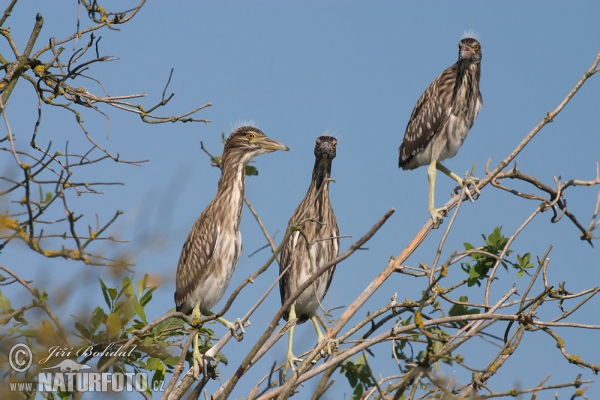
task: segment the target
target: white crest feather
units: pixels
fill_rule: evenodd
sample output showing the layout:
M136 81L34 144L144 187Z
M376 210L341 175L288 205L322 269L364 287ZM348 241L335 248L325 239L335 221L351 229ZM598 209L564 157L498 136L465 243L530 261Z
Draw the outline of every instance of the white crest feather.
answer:
M322 133L322 136L330 136L336 138L337 141L339 142L342 135L336 135L337 131L338 130L333 130L333 131L328 128Z
M467 38L479 39L478 38L479 35L476 33L471 29L467 31L464 31L463 35L461 38L461 40Z
M238 129L239 128L246 126L255 127L253 128L258 128L258 124L254 123L256 122L252 120L241 120L241 119L236 122L232 124L232 132Z

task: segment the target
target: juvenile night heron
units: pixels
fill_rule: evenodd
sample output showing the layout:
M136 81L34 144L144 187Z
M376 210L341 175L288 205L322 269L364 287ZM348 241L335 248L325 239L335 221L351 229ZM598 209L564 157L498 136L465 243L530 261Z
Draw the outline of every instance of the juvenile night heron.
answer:
M339 235L337 222L329 198L329 185L332 161L336 155L337 140L330 136L322 136L317 139L314 152L316 158L312 175L312 180L307 193L289 221L287 229L297 229L282 247L280 262L280 271L283 275L279 283L282 304L316 271L339 255ZM294 368L294 362L299 361L292 352L293 336L295 327L294 319L298 325L310 319L314 326L320 342L325 338L319 327L315 316L317 309L327 292L333 277L335 266L324 273L300 295L282 317L291 323L285 369Z
M245 168L248 162L257 155L277 150L290 151L287 147L280 143L267 137L263 132L253 126L243 126L233 131L225 143L222 159L222 173L218 185L216 196L201 214L192 228L183 246L177 269L175 300L177 310L186 314L192 313L192 322L197 324L201 318L200 314L213 315L211 309L223 296L239 259L242 248L242 238L239 230L243 203L245 180ZM197 334L194 340L194 365L200 359ZM219 316L217 320L229 328L236 335L236 326Z
M429 211L434 223L434 227L438 227L442 219L442 214L448 211L444 208L436 209L434 200L436 168L453 179L461 186L468 184L474 185L479 179L470 177L465 181L442 165L440 161L456 155L474 122L483 103L479 87L482 53L480 44L475 38L465 37L459 43L459 57L457 62L435 79L420 97L413 111L407 126L403 142L399 149L399 168L411 170L423 165L428 165L429 193Z

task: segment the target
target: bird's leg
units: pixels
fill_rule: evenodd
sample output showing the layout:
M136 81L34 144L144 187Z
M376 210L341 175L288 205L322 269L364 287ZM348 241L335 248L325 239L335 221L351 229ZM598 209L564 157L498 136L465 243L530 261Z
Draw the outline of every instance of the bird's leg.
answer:
M200 324L201 317L200 308L200 303L201 302L197 301L193 309L192 313L192 317L191 321L194 326L199 326Z
M293 346L293 337L296 324L296 319L297 321L295 310L295 304L291 304L290 310L288 318L288 322L292 323L292 324L289 330L289 334L288 347L284 369L284 377L287 373L288 369L292 368L292 371L295 371L294 363L303 361L300 359L295 357L292 350Z
M338 347L338 341L327 337L323 334L318 324L318 321L315 315L310 319L316 331L318 338L318 343L321 343L321 341L326 340L327 342L324 349L322 350L321 354L322 358L332 354Z
M243 324L240 318L237 318L233 323L219 316L216 320L225 326L231 331L232 335L237 341L241 341L243 339L243 335L245 332ZM237 334L238 328L241 332L242 333Z
M479 182L479 179L475 177L468 177L464 180L454 173L448 169L439 162L436 162L436 168L448 176L456 181L461 188L467 186L471 185L474 189L477 194L480 195L480 192L476 184ZM472 203L473 200L470 194L470 191L467 191L467 194Z
M193 340L193 377L197 380L199 376L200 368L203 368L202 367L204 363L204 359L200 353L198 339L199 341L199 335L197 332Z
M204 368L204 359L203 355L199 352L199 335L200 334L196 333L193 342L193 375L195 379L198 379L200 370L200 368ZM200 302L198 301L195 305L193 309L192 316L192 325L199 325L201 317L200 310Z
M429 212L433 221L433 228L437 229L441 223L444 215L447 215L447 210L444 206L436 210L434 201L435 195L435 187L436 171L437 161L433 160L430 164L428 168L429 192Z

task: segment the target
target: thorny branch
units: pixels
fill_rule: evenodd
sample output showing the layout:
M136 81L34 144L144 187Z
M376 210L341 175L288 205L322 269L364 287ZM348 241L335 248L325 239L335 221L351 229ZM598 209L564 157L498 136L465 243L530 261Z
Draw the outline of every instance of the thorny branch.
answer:
M4 27L17 1L11 2L0 19L0 35L7 43L12 51L12 61L7 53L2 56L0 70L4 75L0 80L0 112L4 120L9 147L0 147L0 152L11 153L18 168L23 171L21 178L0 177L9 184L0 190L0 196L10 195L22 199L0 217L0 250L16 239L20 239L32 250L46 257L60 257L84 262L84 264L127 268L131 265L126 259L112 259L87 251L88 246L97 241L120 241L105 233L122 213L118 211L103 224L97 215L97 228L80 227L84 216L71 209L76 197L88 194L102 194L100 187L123 184L118 182L102 182L78 181L79 169L110 160L124 164L139 165L147 160L134 161L123 159L120 154L101 146L84 123L84 113L96 112L110 120L103 106L107 106L138 115L145 123L186 122L210 122L205 119L196 119L191 116L211 105L207 103L179 115L161 115L155 112L167 105L175 94L166 92L174 74L171 69L159 103L148 107L131 101L147 96L143 94L110 95L104 84L90 74L96 65L118 60L110 55L101 55L101 37L96 37L94 32L128 22L144 6L144 0L130 10L110 11L100 6L97 1L80 0L78 5L86 10L93 25L81 28L82 21L78 19L77 32L63 39L51 38L47 44L35 50L44 20L38 13L29 39L22 52L18 49L9 29ZM13 134L8 120L9 99L19 79L23 79L36 96L38 115L29 144ZM69 151L69 142L59 143L51 138L42 146L37 132L42 128L42 116L53 107L69 112L83 134L75 148L89 148L82 153ZM62 205L64 218L44 220L44 216L56 214ZM70 42L75 46L71 52L60 46ZM66 243L57 248L59 237ZM78 47L79 39L88 38Z
M543 212L550 208L554 214L551 220L552 223L556 223L565 215L570 219L581 232L580 240L585 240L593 247L592 239L596 238L592 232L600 226L598 218L598 210L600 206L600 191L594 212L592 216L589 227L585 228L567 208L567 200L564 194L565 190L570 187L581 186L592 187L590 186L600 185L600 171L597 163L596 168L596 179L585 181L572 179L566 182L561 182L560 178L555 179L556 189L541 182L539 179L521 172L517 168L516 162L510 171L501 172L490 182L493 186L501 189L523 198L542 202L540 209ZM523 193L514 189L502 185L500 181L505 178L516 179L529 183L550 196L548 200L534 194Z
M0 16L0 41L7 43L0 57L0 111L6 131L0 139L0 151L10 156L17 171L16 176L4 175L0 177L0 194L5 208L0 213L0 252L17 241L46 258L61 258L80 261L87 265L106 266L127 270L132 265L124 255L110 258L103 255L106 249L98 250L98 242L123 242L110 233L122 211L116 210L110 215L84 215L78 211L80 197L103 194L105 188L124 184L106 179L89 180L90 172L103 171L102 164L110 161L125 165L139 166L148 160L129 160L96 139L103 132L94 125L86 126L84 120L91 115L99 115L106 119L110 133L110 113L124 111L137 115L142 122L154 124L170 122L211 122L196 117L197 113L212 105L207 103L175 115L161 113L175 95L168 91L174 70L168 74L161 98L153 104L142 103L145 93L117 94L93 75L101 64L116 62L117 58L105 53L102 37L96 35L104 29L112 29L131 20L145 4L145 0L128 10L112 11L103 8L100 1L79 0L77 28L69 37L49 38L40 46L40 34L45 21L41 14L36 14L26 46L20 49L8 25L18 0L11 0ZM32 303L12 308L0 291L1 325L13 323L17 337L24 327L29 329L25 314L36 308L45 311L51 322L43 320L43 326L55 332L57 337L38 335L32 346L44 349L49 339L73 348L71 328L66 330L49 305L61 300L59 295L50 295L14 274L14 268L0 267L0 287L20 282L33 296ZM38 116L31 121L30 136L20 130L15 135L9 122L11 114L11 95L21 95L35 94L37 104L32 104ZM69 142L49 131L42 121L48 113L66 113L65 124L58 132L74 127L81 133ZM151 328L172 317L187 320L187 316L176 314L164 316L133 332L129 340L121 342L124 347L143 346L138 336L145 337ZM102 371L113 366L117 360L113 358L101 367ZM79 399L82 391L72 395ZM18 12L29 12L26 6Z

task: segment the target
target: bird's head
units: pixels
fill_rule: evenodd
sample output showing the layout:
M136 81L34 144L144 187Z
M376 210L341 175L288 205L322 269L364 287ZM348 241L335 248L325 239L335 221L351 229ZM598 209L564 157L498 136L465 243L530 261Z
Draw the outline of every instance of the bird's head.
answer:
M269 153L278 150L285 151L289 151L288 147L266 136L262 131L255 127L249 126L243 126L234 130L230 135L225 144L224 152L235 150L241 151L250 155L253 156L260 154Z
M336 157L336 153L337 139L331 136L320 136L316 141L314 153L317 160L331 161Z
M472 37L464 37L459 43L459 61L464 61L472 63L479 63L482 58L481 46L478 40Z

